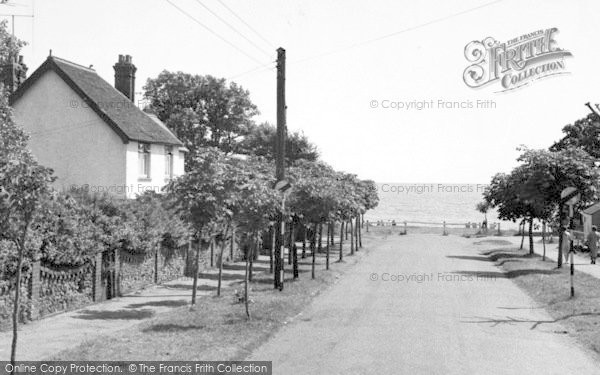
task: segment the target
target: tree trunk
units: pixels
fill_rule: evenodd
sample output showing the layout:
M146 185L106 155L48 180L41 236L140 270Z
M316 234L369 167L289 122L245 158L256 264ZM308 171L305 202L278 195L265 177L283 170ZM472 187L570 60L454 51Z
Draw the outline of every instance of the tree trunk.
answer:
M348 240L348 233L350 226L351 222L351 218L350 221L347 221L345 227L346 228L345 233L345 240Z
M233 225L231 228L230 251L230 261L232 261L233 263L234 257L234 248L235 232L235 228Z
M222 279L223 263L223 257L225 249L227 243L226 241L227 233L229 232L230 226L228 223L224 233L222 243L221 241L221 246L219 260L219 268L218 279L217 294L218 298L221 294Z
M16 277L16 283L14 303L13 310L13 335L11 349L11 363L13 366L15 365L18 334L19 309L21 282L23 258L24 248L23 250L24 243L20 243L22 244L17 245L18 251L18 257Z
M323 225L324 224L320 223L318 225L318 252L321 253L322 253L322 234L323 230L322 230Z
M199 265L200 253L202 244L202 240L198 238L198 243L196 248L196 252L194 266L194 277L193 282L192 297L191 306L193 307L196 303L196 298L198 282Z
M520 225L521 237L522 235L520 249L521 250L523 249L525 233L525 220L522 220Z
M339 262L342 262L343 260L343 239L344 227L344 223L343 219L340 223L340 230L339 249Z
M154 255L154 283L157 284L158 284L158 259L159 249L159 245L156 245L156 247Z
M559 222L559 238L558 251L557 268L561 268L562 267L563 259L563 251L562 253L563 245L563 236L565 229L563 224L564 218L564 205L560 205Z
M542 223L542 234L543 252L543 256L542 260L544 260L545 262L546 252L545 234L546 232L546 223L544 220Z
M293 222L290 222L289 226L289 230L288 253L288 265L292 265L293 260L292 248L293 242L294 244L295 238L293 237L293 233L294 227Z
M314 224L311 239L311 246L312 260L311 271L312 279L316 278L315 277L315 273L316 255L316 238L317 224Z
M359 251L359 240L358 235L360 228L360 220L358 215L355 219L354 233L355 245L355 251Z
M249 273L248 277L249 281L253 281L253 271L254 255L257 251L259 242L257 233L253 233L252 239L249 250L248 251L247 257L249 257Z
M269 265L270 263L269 269L269 273L273 274L274 270L274 250L276 245L275 238L276 240L275 233L275 225L274 223L271 227L271 244L269 254Z
M303 226L303 234L302 251L301 257L303 260L306 256L306 240L307 230L306 226Z
M292 236L293 239L292 244L291 250L292 254L292 262L293 274L293 278L296 279L299 277L298 262L298 251L295 240L298 229L298 225L293 225Z
M534 250L533 231L533 217L530 217L529 220L529 244L530 250L529 254L532 255L534 254Z
M360 248L362 248L362 228L364 224L364 223L363 219L361 215L359 215L359 220L360 224L358 228L358 243Z
M331 223L327 223L327 239L326 244L327 242L326 249L326 270L329 270L330 254L330 249L331 243L330 239L332 236L332 228Z
M330 222L329 225L331 232L331 241L330 245L333 246L335 246L334 238L335 226L334 222Z
M349 222L350 226L350 230L351 238L350 237L351 245L351 255L354 255L355 248L354 245L354 224L352 219L351 218Z
M210 267L213 268L214 266L214 244L215 240L214 236L211 236L210 245Z
M245 280L244 287L244 296L245 310L248 321L251 318L249 310L249 289L250 267L250 261L252 253L251 255L250 253L252 248L251 246L246 255Z

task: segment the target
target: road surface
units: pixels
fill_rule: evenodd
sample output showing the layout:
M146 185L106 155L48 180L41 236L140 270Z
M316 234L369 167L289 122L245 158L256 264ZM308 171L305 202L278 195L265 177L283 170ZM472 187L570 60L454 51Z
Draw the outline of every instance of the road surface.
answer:
M306 310L254 352L249 359L273 361L274 374L583 374L600 374L600 366L596 358L564 333L564 328L555 323L542 323L534 327L534 323L550 320L549 316L509 279L492 277L501 271L478 254L481 250L502 247L499 243L475 244L476 240L453 236L410 235L404 236L393 235L377 243L376 247L336 284L314 300Z

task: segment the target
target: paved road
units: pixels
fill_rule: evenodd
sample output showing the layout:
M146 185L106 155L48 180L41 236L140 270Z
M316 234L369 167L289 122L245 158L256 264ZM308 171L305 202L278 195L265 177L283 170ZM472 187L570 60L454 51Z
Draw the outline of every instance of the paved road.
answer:
M499 244L475 245L473 240L453 236L425 235L403 236L391 236L356 265L352 273L346 274L337 284L317 298L307 310L255 352L251 360L273 360L275 374L559 374L600 374L600 366L597 360L566 335L560 325L544 323L533 328L534 323L551 318L507 278L489 279L487 272L500 272L493 264L482 260L478 252L486 248L498 248ZM399 274L404 281L385 281Z

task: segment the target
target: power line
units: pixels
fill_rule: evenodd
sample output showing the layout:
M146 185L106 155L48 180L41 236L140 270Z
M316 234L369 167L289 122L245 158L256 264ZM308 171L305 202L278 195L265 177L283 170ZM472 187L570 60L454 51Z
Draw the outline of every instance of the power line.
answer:
M429 21L425 23L410 27L388 34L360 42L328 52L318 55L308 57L290 62L292 64L303 62L323 57L353 49L385 39L389 38L411 31L427 26L444 21L448 19L484 8L503 1L504 0L497 0L472 8L467 9L463 11L455 13Z
M276 61L271 61L273 62L266 63L244 72L239 73L231 76L227 78L227 80L231 80L245 75L259 71L266 70L271 69L269 70L274 70L274 66L269 66L276 63Z
M250 55L243 50L214 31L197 19L184 10L179 7L170 0L166 0L169 4L186 16L191 19L203 28L215 36L235 49L247 57L256 62L260 64L264 63Z
M247 37L228 22L213 11L200 1L201 0L196 0L197 3L204 8L214 16L217 18L231 29L255 47L269 57L272 57L272 54L271 54L261 47L248 38Z
M247 27L252 31L261 39L266 43L272 48L275 49L274 45L261 35L261 34L245 21L235 12L221 0L217 0L219 3L231 13L240 21Z

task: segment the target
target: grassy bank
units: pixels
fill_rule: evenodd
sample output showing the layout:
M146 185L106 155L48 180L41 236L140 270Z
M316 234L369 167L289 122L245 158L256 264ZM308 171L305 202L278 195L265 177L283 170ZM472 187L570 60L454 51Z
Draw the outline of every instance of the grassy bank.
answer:
M292 273L287 273L284 292L273 290L272 275L268 274L268 264L262 263L255 264L257 272L251 285L250 301L251 320L246 320L244 304L239 302L236 292L243 291L243 281L226 290L220 298L211 296L201 298L193 311L187 306L179 307L118 333L99 337L62 352L51 359L60 360L188 360L192 359L213 360L241 360L271 335L291 320L308 305L315 296L334 283L339 277L350 269L368 250L366 246L354 256L349 255L349 246L344 247L344 263L337 263L338 256L337 245L336 250L331 252L331 267L329 271L325 271L325 254L317 254L316 279L311 279L311 258L299 259L300 267L300 279L291 282ZM373 245L373 240L366 236L363 240L364 245ZM286 264L289 272L291 267Z
M500 249L484 253L507 273L505 277L510 278L534 300L538 305L546 310L552 318L552 321L532 322L532 330L542 324L560 323L566 330L566 332L557 332L571 335L588 348L600 356L600 280L584 273L575 271L575 298L570 298L570 273L569 268L557 269L555 263L551 261L542 261L539 255L529 256L523 251L508 249Z

